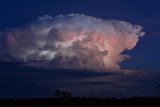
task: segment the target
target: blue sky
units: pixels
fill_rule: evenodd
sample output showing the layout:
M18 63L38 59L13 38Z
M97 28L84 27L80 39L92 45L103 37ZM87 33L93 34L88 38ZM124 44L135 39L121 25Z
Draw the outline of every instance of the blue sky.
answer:
M136 95L147 95L151 96L156 94L155 89L157 83L159 83L159 72L160 68L159 64L160 56L160 9L160 0L43 0L45 1L39 0L0 0L0 15L1 13L0 22L0 30L25 25L35 20L40 16L46 15L57 16L55 15L65 14L76 13L88 15L109 20L111 19L127 21L131 23L140 25L144 28L145 36L141 38L137 45L134 49L129 52L125 52L131 54L131 59L120 64L124 68L139 70L145 72L145 75L139 74L135 75L138 77L133 76L112 74L113 75L97 74L87 73L83 74L79 73L75 74L69 73L62 73L56 77L54 76L49 76L54 74L46 72L44 73L30 72L22 72L9 70L9 72L5 72L6 69L0 69L1 73L0 80L2 86L0 89L0 93L3 93L2 98L17 97L50 97L53 90L57 88L64 89L69 91L73 91L76 95L83 95L84 93L76 90L80 89L80 87L87 87L81 89L85 92L88 93L87 89L94 88L92 94L114 96L132 96L138 93L140 93ZM94 79L95 78L96 82L101 80L101 83L105 83L100 85L95 84L85 86L82 82L82 84L78 81L90 81ZM63 81L67 81L67 85L63 85L66 83L55 83L60 80ZM79 80L77 75L82 75ZM109 79L106 80L104 79L104 75ZM72 79L69 79L68 75L71 75ZM94 75L101 75L101 77L97 76L96 78ZM74 82L80 85L74 85L73 81ZM115 90L114 92L110 92L111 89ZM52 84L60 84L55 86ZM117 93L116 89L117 90L121 93ZM118 84L119 79L121 82ZM108 83L104 82L104 81L108 81ZM100 89L95 87L101 87ZM44 90L47 93L43 93ZM106 86L107 83L109 86ZM137 85L137 81L139 84ZM44 76L45 74L46 78Z

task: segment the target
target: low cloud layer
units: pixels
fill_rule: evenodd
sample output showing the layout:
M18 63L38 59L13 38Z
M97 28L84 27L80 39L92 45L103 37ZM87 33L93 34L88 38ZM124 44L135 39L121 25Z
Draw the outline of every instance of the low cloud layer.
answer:
M54 17L48 16L48 15L41 17L36 21L24 26L10 29L5 31L6 32L1 33L0 38L1 43L0 50L0 58L4 60L12 60L25 61L30 63L34 61L43 62L43 61L48 62L49 66L58 68L81 69L88 69L97 71L112 70L116 71L121 69L119 63L127 59L131 56L122 54L123 50L130 50L135 47L140 37L144 35L144 32L141 31L142 27L138 25L133 25L127 22L114 20L105 20L89 16L77 14L70 14L68 15L61 15Z

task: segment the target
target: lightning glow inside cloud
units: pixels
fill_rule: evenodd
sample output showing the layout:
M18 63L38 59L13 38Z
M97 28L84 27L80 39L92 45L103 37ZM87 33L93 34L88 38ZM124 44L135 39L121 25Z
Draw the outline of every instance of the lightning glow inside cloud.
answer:
M3 33L3 36L1 40L1 52L0 54L2 58L10 57L11 59L15 59L19 61L25 61L29 62L34 60L35 61L47 61L50 66L53 67L63 68L88 69L101 71L102 70L121 70L119 63L130 57L131 56L122 54L123 50L130 50L135 47L140 37L144 35L144 32L142 32L142 27L138 25L133 25L127 22L114 20L105 20L81 14L71 14L67 15L61 15L53 17L47 15L39 18L38 20L27 25L22 27L14 28L10 29Z

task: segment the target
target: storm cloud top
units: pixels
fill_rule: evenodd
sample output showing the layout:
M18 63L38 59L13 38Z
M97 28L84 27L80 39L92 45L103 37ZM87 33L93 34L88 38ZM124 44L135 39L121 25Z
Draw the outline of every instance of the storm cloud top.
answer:
M11 60L24 61L28 62L37 61L41 62L46 61L49 66L53 67L75 69L88 69L97 71L106 70L111 70L115 71L117 70L121 70L119 63L127 59L131 56L122 54L123 50L130 50L135 47L140 37L144 35L143 28L138 25L133 25L129 23L124 21L110 20L105 20L98 18L81 14L70 14L68 15L61 15L53 17L46 15L31 23L27 25L21 27L13 28L7 30L1 33L0 55L2 60Z

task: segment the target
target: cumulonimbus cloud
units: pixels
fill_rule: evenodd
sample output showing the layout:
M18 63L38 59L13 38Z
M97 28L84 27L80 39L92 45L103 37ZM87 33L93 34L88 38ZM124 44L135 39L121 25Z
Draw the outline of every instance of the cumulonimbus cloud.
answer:
M130 50L135 47L140 37L144 35L144 32L140 31L144 28L138 25L133 25L127 22L114 20L105 20L81 14L70 14L68 15L61 15L53 17L46 15L40 18L36 21L22 27L14 28L10 29L6 31L1 34L1 48L0 46L1 54L0 52L1 58L7 59L5 58L15 59L19 61L24 61L28 62L35 61L47 61L51 67L66 68L86 69L99 70L119 70L120 68L119 63L130 57L121 53L125 50Z

